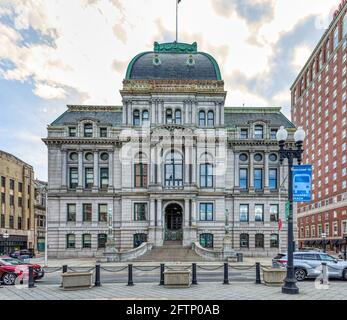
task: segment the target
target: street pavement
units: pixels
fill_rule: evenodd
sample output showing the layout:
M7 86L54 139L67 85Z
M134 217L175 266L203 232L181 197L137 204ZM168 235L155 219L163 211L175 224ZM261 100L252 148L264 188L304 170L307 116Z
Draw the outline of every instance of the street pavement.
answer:
M269 287L262 284L232 282L230 285L224 285L220 282L214 282L210 283L202 282L189 288L178 289L161 287L156 283L139 283L132 286L117 283L111 284L105 284L100 287L94 287L90 289L71 291L65 291L57 285L46 285L42 284L30 289L26 286L12 286L0 288L0 300L143 300L141 299L150 300L347 300L347 283L342 281L337 281L331 282L328 289L318 289L316 281L306 281L297 284L301 292L297 295L289 295L281 294L281 287Z

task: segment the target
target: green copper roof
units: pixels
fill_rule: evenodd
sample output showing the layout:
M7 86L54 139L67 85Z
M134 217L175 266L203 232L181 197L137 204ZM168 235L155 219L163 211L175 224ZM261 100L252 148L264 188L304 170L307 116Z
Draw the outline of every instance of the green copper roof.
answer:
M206 53L197 51L197 43L189 44L176 42L170 43L161 43L155 42L153 52L144 52L139 54L132 59L127 69L126 75L126 79L145 80L157 79L158 80L222 80L220 69L215 59L210 55ZM194 64L192 65L186 62L190 59L194 59Z

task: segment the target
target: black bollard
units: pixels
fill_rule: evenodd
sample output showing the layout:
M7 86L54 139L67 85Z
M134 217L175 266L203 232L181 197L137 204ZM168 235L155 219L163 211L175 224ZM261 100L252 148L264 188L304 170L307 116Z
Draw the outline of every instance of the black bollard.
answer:
M128 264L128 286L132 286L134 285L133 280L133 266L132 264Z
M160 264L160 284L158 285L164 285L164 278L165 264Z
M197 276L196 267L196 263L192 263L192 283L193 285L197 285L198 284L197 281Z
M34 282L34 273L33 266L30 266L28 267L29 273L28 288L33 288L35 287Z
M254 283L259 284L261 284L261 280L260 269L260 264L258 261L256 264L256 282Z
M228 273L228 263L224 263L224 279L223 284L229 284Z
M101 286L100 275L100 266L99 264L95 266L95 285L96 287L100 287Z

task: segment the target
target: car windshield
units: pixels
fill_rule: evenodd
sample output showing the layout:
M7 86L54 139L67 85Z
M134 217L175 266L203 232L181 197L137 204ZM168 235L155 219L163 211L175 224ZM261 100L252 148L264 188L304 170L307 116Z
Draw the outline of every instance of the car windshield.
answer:
M320 256L321 260L328 261L334 261L337 260L333 257L327 254L320 254Z
M9 258L1 258L0 261L5 265L20 265L23 263L20 261L15 259Z

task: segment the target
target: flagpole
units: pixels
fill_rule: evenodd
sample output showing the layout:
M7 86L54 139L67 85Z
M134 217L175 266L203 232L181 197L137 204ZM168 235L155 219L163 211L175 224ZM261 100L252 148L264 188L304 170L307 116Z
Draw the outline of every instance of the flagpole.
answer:
M178 5L179 1L177 0L176 1L176 42L178 42Z

